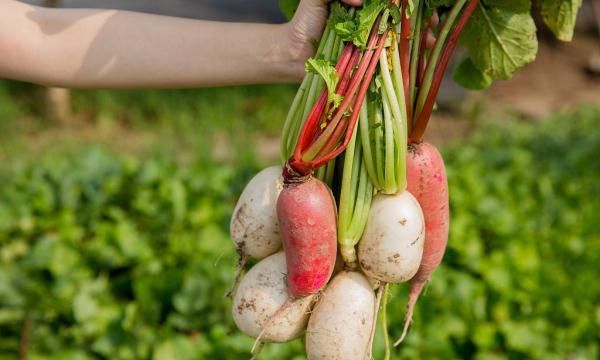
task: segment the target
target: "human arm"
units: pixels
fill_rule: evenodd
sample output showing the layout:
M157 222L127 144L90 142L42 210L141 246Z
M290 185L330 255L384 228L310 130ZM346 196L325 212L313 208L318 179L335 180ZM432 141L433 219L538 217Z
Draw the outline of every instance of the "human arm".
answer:
M324 0L303 0L294 19L287 24L246 24L195 20L114 10L51 9L36 7L11 0L0 0L0 63L0 76L52 86L86 88L98 88L197 87L257 83L296 82L302 77L304 60L314 52L313 42L320 35L328 12ZM347 1L356 4L357 0Z

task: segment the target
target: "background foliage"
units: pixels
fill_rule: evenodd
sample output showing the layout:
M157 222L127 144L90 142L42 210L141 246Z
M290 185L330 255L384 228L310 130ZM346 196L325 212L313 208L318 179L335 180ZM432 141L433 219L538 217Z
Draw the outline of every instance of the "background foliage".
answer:
M249 155L221 164L200 153L184 167L167 155L129 156L99 147L89 147L82 152L50 154L0 172L0 359L17 359L23 324L29 324L29 359L247 359L252 340L237 331L230 317L230 301L223 297L232 278L236 258L228 236L228 220L236 198L246 182L264 165ZM600 134L597 130L600 110L589 108L536 123L483 124L469 141L444 148L451 187L452 220L450 246L442 267L438 270L418 306L412 331L394 357L401 359L594 359L600 357L600 258L599 208L600 180ZM392 335L399 335L407 287L397 286L388 309ZM303 359L303 347L300 339L290 344L266 346L263 359ZM381 336L376 342L377 358L381 358Z

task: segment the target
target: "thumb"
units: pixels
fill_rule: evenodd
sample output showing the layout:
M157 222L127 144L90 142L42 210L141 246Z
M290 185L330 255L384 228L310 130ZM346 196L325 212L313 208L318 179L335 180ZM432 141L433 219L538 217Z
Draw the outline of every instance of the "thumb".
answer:
M321 18L325 18L328 13L328 9L327 5L333 0L301 0L295 15L309 21ZM342 0L342 2L351 6L359 6L363 4L363 0Z

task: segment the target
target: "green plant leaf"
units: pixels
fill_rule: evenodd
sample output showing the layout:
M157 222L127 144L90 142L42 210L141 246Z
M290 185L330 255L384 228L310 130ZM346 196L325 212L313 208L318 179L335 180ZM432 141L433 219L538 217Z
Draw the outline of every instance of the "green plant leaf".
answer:
M364 49L366 47L369 35L374 24L379 14L389 6L389 2L382 0L374 0L370 1L365 1L363 7L357 11L357 15L352 19L346 17L345 19L341 18L339 22L336 23L334 28L337 34L346 42L353 42L356 46Z
M513 73L535 59L538 47L534 22L529 13L515 13L497 8L486 8L480 4L473 14L461 37L461 42L467 49L474 65L484 73L494 79L509 79Z
M391 3L390 4L388 7L389 11L390 11L390 15L392 18L393 25L394 24L399 24L401 21L402 15L399 7Z
M153 359L160 360L188 360L196 359L195 354L194 355L195 350L192 341L182 336L178 336L170 339L159 344L155 349L153 355Z
M357 46L361 48L365 48L367 44L368 38L375 21L380 13L388 6L388 2L378 1L373 1L369 2L366 2L362 9L358 13L358 17L357 15L358 23L357 30L354 36L353 43Z
M415 7L414 0L408 0L408 5L406 13L406 16L410 18L412 15L415 9Z
M484 5L489 8L495 8L504 10L509 11L515 13L521 13L528 12L531 7L531 0L483 0Z
M292 19L297 9L300 2L300 0L279 0L279 6L281 11L284 15L288 21Z
M458 84L467 89L472 90L480 90L486 88L492 84L493 79L489 76L479 70L473 63L469 57L467 57L461 61L461 62L455 69L453 74L453 78Z
M582 4L582 0L541 0L539 5L542 18L544 22L551 30L559 40L566 41L572 40L574 28L578 11Z
M323 78L326 84L328 92L328 102L333 105L332 110L338 107L341 102L343 98L342 95L335 93L336 88L339 75L333 65L327 61L323 59L318 59L310 58L306 63L306 71L318 74Z

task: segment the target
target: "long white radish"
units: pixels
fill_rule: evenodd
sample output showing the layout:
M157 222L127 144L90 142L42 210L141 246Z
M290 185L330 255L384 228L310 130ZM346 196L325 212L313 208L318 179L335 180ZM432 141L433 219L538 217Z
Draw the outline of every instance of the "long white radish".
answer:
M287 270L284 252L279 252L262 260L252 268L241 281L233 299L232 313L234 321L240 330L246 334L255 338L261 335L261 341L268 342L287 342L299 336L305 328L313 301L315 296L309 296L291 300L288 294L286 275ZM266 324L267 328L260 334Z
M407 191L394 195L377 194L374 199L371 207L367 224L358 248L359 264L366 275L387 283L400 283L410 280L416 273L420 265L423 252L425 232L424 219L422 211L416 199Z
M307 329L306 338L306 348L308 360L365 360L370 350L371 330L374 322L375 304L375 295L371 285L365 276L358 272L350 272L344 271L335 276L324 292L312 313Z
M280 166L273 166L262 170L250 181L242 193L233 212L230 225L230 234L237 250L244 262L249 257L261 259L274 253L281 249L282 243L280 234L276 208L277 201L279 194L283 188L283 178Z

